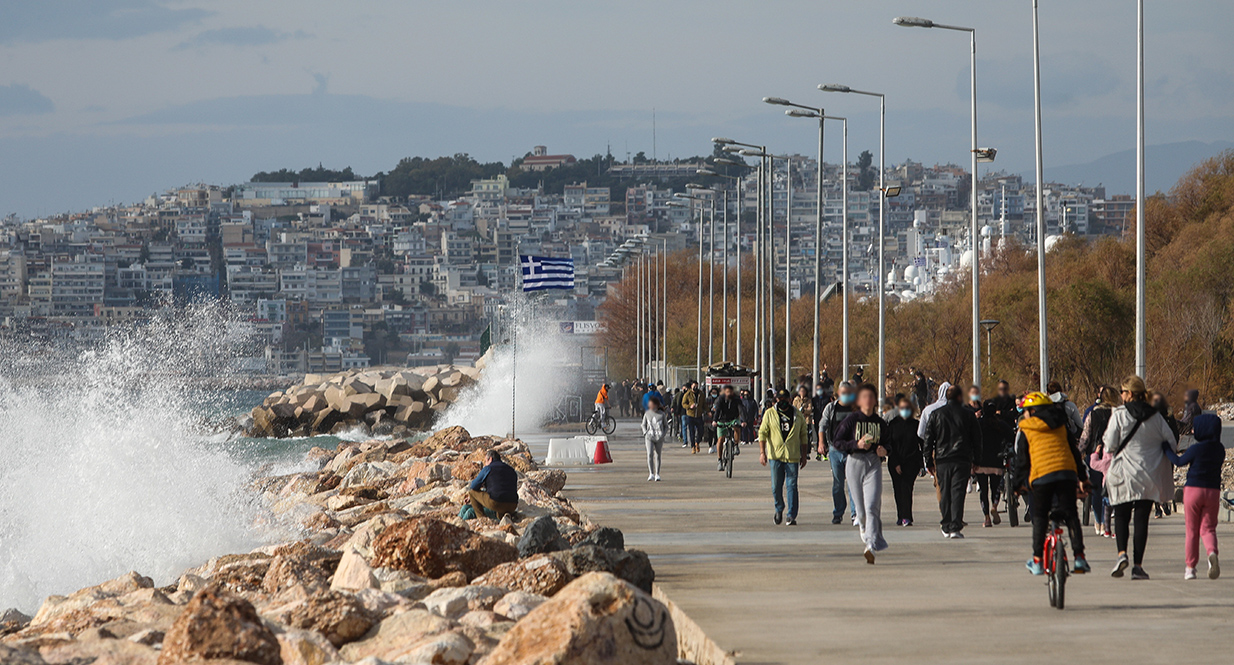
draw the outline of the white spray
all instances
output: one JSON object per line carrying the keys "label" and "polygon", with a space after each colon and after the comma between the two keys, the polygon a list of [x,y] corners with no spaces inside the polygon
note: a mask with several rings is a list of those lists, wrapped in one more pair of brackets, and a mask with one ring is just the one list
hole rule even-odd
{"label": "white spray", "polygon": [[221,553],[245,551],[260,543],[253,525],[261,511],[248,483],[254,464],[236,458],[203,434],[202,423],[213,414],[206,393],[194,389],[190,380],[222,369],[236,340],[219,308],[207,308],[191,315],[111,337],[67,362],[54,362],[26,344],[6,351],[0,370],[0,420],[5,439],[0,444],[0,607],[15,606],[31,612],[47,594],[70,592],[134,570],[154,577],[157,584],[171,583],[180,572]]}

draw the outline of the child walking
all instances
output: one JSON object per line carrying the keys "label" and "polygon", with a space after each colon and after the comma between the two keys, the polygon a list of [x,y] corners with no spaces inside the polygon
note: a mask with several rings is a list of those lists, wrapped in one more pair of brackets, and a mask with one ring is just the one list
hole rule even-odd
{"label": "child walking", "polygon": [[1216,528],[1220,496],[1221,471],[1225,458],[1225,449],[1220,439],[1222,422],[1218,416],[1210,414],[1201,414],[1194,417],[1192,424],[1195,442],[1180,455],[1175,453],[1168,444],[1163,444],[1163,451],[1176,467],[1190,464],[1184,489],[1184,504],[1186,531],[1184,580],[1196,579],[1196,569],[1199,559],[1199,545],[1202,538],[1208,553],[1208,578],[1217,579],[1220,574]]}
{"label": "child walking", "polygon": [[659,398],[653,396],[648,402],[648,408],[644,414],[641,425],[641,430],[644,436],[647,453],[649,476],[647,481],[661,481],[660,473],[662,450],[667,428],[664,412]]}

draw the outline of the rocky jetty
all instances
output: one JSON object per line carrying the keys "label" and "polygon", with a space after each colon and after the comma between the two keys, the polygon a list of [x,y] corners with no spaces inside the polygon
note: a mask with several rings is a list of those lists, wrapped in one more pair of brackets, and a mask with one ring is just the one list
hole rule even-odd
{"label": "rocky jetty", "polygon": [[[567,480],[563,470],[540,470],[522,441],[472,436],[462,428],[452,426],[414,444],[401,440],[340,443],[336,450],[312,449],[306,458],[318,470],[257,479],[254,484],[278,518],[299,525],[302,539],[214,558],[163,587],[135,572],[67,595],[48,597],[33,618],[11,609],[0,617],[0,662],[29,664],[110,663],[169,665],[176,663],[323,665],[329,663],[430,663],[444,665],[550,663],[676,664],[677,636],[668,609],[650,595],[654,573],[645,553],[626,549],[620,531],[595,526],[559,494]],[[519,509],[513,518],[460,520],[458,516],[487,449],[497,449],[519,473]]]}
{"label": "rocky jetty", "polygon": [[450,407],[465,389],[477,381],[481,370],[474,367],[458,367],[451,365],[434,365],[407,369],[380,368],[346,371],[331,375],[307,374],[300,383],[271,394],[240,425],[248,436],[261,437],[310,436],[363,429],[374,435],[406,435],[415,430],[424,430],[430,427],[438,414]]}

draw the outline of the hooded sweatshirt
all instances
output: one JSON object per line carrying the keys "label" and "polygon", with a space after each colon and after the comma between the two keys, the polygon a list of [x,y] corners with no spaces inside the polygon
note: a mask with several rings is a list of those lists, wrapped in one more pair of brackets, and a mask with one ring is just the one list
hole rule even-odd
{"label": "hooded sweatshirt", "polygon": [[936,410],[947,404],[946,395],[947,389],[953,385],[949,382],[943,382],[939,387],[937,400],[924,408],[922,411],[917,432],[918,437],[924,440],[926,436],[926,428],[931,414]]}
{"label": "hooded sweatshirt", "polygon": [[1156,502],[1171,501],[1174,494],[1172,466],[1162,453],[1162,444],[1166,443],[1170,449],[1176,449],[1176,439],[1163,417],[1146,402],[1132,400],[1114,410],[1103,438],[1104,456],[1113,458],[1105,475],[1105,487],[1112,506],[1136,500],[1150,500]]}
{"label": "hooded sweatshirt", "polygon": [[1086,480],[1086,470],[1080,459],[1080,454],[1068,433],[1069,417],[1060,403],[1036,409],[1033,416],[1023,419],[1020,424],[1020,432],[1017,438],[1016,486],[1033,485],[1062,481]]}
{"label": "hooded sweatshirt", "polygon": [[[875,454],[879,445],[889,449],[891,444],[887,437],[888,434],[885,421],[877,413],[868,415],[858,410],[852,413],[837,426],[835,434],[834,448],[850,455],[866,456]],[[867,434],[871,436],[873,443],[869,449],[863,449],[858,446],[858,442]]]}
{"label": "hooded sweatshirt", "polygon": [[1187,474],[1186,487],[1221,489],[1221,472],[1226,456],[1226,451],[1220,439],[1221,431],[1221,420],[1218,416],[1210,414],[1202,414],[1194,417],[1193,428],[1196,441],[1180,455],[1175,453],[1168,445],[1162,445],[1163,451],[1175,466],[1184,466],[1190,464]]}

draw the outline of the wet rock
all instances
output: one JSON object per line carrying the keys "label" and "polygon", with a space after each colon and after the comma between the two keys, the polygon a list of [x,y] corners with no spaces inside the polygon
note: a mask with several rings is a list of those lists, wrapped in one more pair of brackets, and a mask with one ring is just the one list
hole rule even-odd
{"label": "wet rock", "polygon": [[441,616],[452,619],[458,619],[468,612],[476,610],[491,610],[495,603],[508,593],[507,589],[497,587],[472,585],[467,587],[439,589],[431,594],[422,601],[425,607],[430,611]]}
{"label": "wet rock", "polygon": [[474,584],[500,587],[512,590],[518,590],[542,596],[552,596],[567,585],[573,578],[566,565],[560,559],[547,555],[539,555],[534,557],[500,565],[474,580]]}
{"label": "wet rock", "polygon": [[373,565],[406,570],[429,578],[438,578],[450,572],[461,572],[468,580],[483,574],[497,565],[518,559],[517,549],[507,543],[479,535],[466,528],[437,519],[426,517],[417,517],[388,527],[373,544]]}
{"label": "wet rock", "polygon": [[158,661],[159,665],[169,665],[213,658],[235,660],[266,665],[277,665],[281,663],[279,644],[275,636],[264,624],[252,605],[219,586],[214,585],[197,593],[166,635]]}
{"label": "wet rock", "polygon": [[625,550],[623,533],[618,529],[610,527],[600,527],[588,535],[582,542],[596,545],[607,550]]}
{"label": "wet rock", "polygon": [[548,600],[545,596],[520,590],[515,590],[505,595],[494,605],[492,611],[511,620],[518,621]]}
{"label": "wet rock", "polygon": [[526,527],[518,542],[518,553],[520,558],[525,558],[533,555],[569,549],[568,545],[562,538],[555,521],[550,516],[542,516],[537,518]]}
{"label": "wet rock", "polygon": [[647,594],[610,574],[592,573],[580,578],[516,623],[486,657],[484,665],[511,665],[529,663],[588,663],[601,662],[614,665],[677,665],[677,639],[672,620],[666,608]]}

